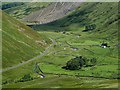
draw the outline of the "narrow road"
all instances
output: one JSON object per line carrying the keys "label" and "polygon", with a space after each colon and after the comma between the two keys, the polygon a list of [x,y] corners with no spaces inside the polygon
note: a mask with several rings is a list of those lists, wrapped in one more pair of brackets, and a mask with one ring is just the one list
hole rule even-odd
{"label": "narrow road", "polygon": [[47,47],[43,53],[27,61],[14,66],[10,67],[0,70],[0,74],[2,72],[10,71],[8,70],[14,69],[26,64],[39,58],[45,55],[49,50],[50,49],[56,44],[56,41],[52,39],[51,39],[53,43],[48,47]]}

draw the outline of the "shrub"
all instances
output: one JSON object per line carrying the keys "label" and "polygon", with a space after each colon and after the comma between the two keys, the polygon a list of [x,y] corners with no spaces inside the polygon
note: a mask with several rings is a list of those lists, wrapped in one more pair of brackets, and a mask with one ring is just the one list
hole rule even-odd
{"label": "shrub", "polygon": [[95,29],[96,29],[96,25],[94,24],[90,25],[86,25],[85,27],[85,31],[84,29],[83,32],[91,31]]}

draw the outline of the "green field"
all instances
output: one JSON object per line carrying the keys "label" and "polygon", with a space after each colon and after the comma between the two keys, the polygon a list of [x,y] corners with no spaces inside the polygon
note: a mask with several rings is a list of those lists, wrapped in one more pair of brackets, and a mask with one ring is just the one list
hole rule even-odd
{"label": "green field", "polygon": [[[71,44],[75,42],[70,40],[72,39],[70,38],[76,38],[76,35],[74,35],[74,37],[70,35],[66,35],[58,33],[50,32],[40,32],[40,34],[47,34],[47,36],[48,36],[55,39],[57,38],[56,43],[56,45],[49,50],[44,56],[26,65],[24,65],[20,67],[13,70],[8,71],[3,73],[3,81],[8,83],[2,86],[7,87],[14,87],[35,88],[39,87],[38,88],[42,87],[47,88],[52,87],[51,88],[57,87],[60,88],[67,88],[71,86],[71,87],[76,88],[91,88],[108,87],[112,85],[114,86],[112,87],[117,87],[118,69],[118,56],[116,51],[117,49],[116,47],[112,46],[112,48],[102,48],[99,46],[88,46],[96,42],[99,44],[99,42],[95,41],[96,40],[90,41],[85,39],[86,41],[85,43],[83,38],[79,43],[79,45],[72,45],[75,47],[80,48],[76,51],[72,50],[70,46],[65,43],[66,38],[67,40],[67,42],[71,42]],[[82,70],[77,70],[73,71],[67,70],[62,69],[61,67],[65,65],[67,61],[76,56],[78,56],[80,55],[88,57],[96,57],[97,59],[97,65],[96,65],[93,67],[87,67],[80,69]],[[35,62],[39,62],[40,66],[41,70],[42,69],[46,76],[46,78],[42,79],[40,79],[38,75],[32,70],[34,70]],[[22,85],[21,82],[16,82],[26,74],[29,74],[35,79],[31,81],[25,82]],[[94,54],[89,51],[89,50],[94,51]],[[80,42],[84,42],[86,45],[84,45]],[[89,82],[88,83],[88,79],[93,80]],[[87,47],[87,42],[89,44]],[[59,45],[62,44],[62,46]],[[18,72],[21,71],[23,72]],[[55,82],[58,81],[57,83]],[[112,53],[111,51],[112,49]]]}
{"label": "green field", "polygon": [[[74,11],[70,13],[70,15],[63,18],[54,22],[44,25],[35,25],[31,26],[34,30],[33,32],[31,28],[30,28],[19,22],[15,20],[10,19],[8,15],[4,14],[3,19],[3,27],[7,28],[3,28],[3,65],[5,65],[5,67],[12,65],[12,66],[17,65],[20,61],[20,60],[16,61],[17,55],[20,55],[26,57],[27,59],[21,59],[21,64],[22,63],[23,63],[30,60],[28,59],[39,54],[34,52],[36,51],[38,52],[40,51],[42,55],[40,58],[37,58],[33,61],[31,61],[16,68],[3,72],[3,78],[2,82],[3,88],[118,88],[118,82],[120,77],[118,71],[119,73],[118,62],[118,30],[117,26],[119,19],[116,19],[117,9],[116,10],[117,4],[118,3],[83,3],[79,8]],[[66,62],[77,56],[83,56],[89,58],[96,58],[97,62],[95,66],[82,67],[81,69],[77,70],[68,70],[61,68],[66,65]],[[34,38],[32,41],[28,38],[24,37],[24,35],[20,33],[15,29],[19,25],[27,30],[28,30],[27,34]],[[37,62],[38,62],[41,69],[44,73],[45,74],[45,78],[40,78],[40,76],[34,72],[35,64]],[[11,46],[16,47],[16,45],[21,45],[19,49],[25,51],[22,55],[18,50],[14,53],[19,53],[17,54],[10,53],[8,58],[7,53],[13,51],[13,47]],[[96,28],[93,30],[87,32],[83,32],[84,29],[85,31],[85,25],[90,25],[92,24],[96,24]],[[36,46],[39,45],[33,42],[39,38],[40,40],[44,40],[48,43],[44,46],[42,47],[40,46]],[[31,46],[33,47],[33,49],[27,48],[21,44],[15,43],[20,40],[21,40],[27,43]],[[32,79],[33,80],[23,81],[25,82],[20,81],[24,76],[29,74]],[[103,48],[100,46],[102,42],[106,42],[110,47]],[[16,41],[12,40],[13,39],[7,36],[13,35],[17,40]],[[5,35],[4,31],[9,33],[11,35],[8,35],[4,36]],[[15,45],[8,45],[13,43],[10,41],[14,41]],[[13,27],[9,28],[11,24],[15,27]],[[109,18],[110,14],[113,19]],[[9,46],[9,50],[5,47]],[[12,55],[14,55],[14,58],[10,57]],[[29,55],[29,58],[24,54]],[[94,5],[96,7],[91,7]],[[110,12],[110,7],[112,8]],[[14,30],[14,33],[11,31]],[[7,41],[8,43],[7,45],[6,43]],[[11,30],[9,31],[6,30]],[[10,61],[11,58],[11,63]],[[12,60],[14,59],[15,61]]]}

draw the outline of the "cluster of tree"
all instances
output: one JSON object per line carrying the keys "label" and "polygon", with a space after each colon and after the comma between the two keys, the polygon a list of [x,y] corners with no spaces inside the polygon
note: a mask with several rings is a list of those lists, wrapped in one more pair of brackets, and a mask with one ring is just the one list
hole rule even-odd
{"label": "cluster of tree", "polygon": [[33,76],[32,78],[30,74],[27,74],[23,76],[19,81],[20,82],[30,81],[33,80]]}
{"label": "cluster of tree", "polygon": [[84,32],[90,31],[96,29],[96,25],[94,24],[90,25],[85,26],[85,30],[82,31]]}
{"label": "cluster of tree", "polygon": [[19,6],[25,4],[22,2],[14,2],[12,3],[3,4],[2,6],[2,10],[7,9],[12,7]]}
{"label": "cluster of tree", "polygon": [[33,80],[33,77],[29,74],[24,75],[21,79],[17,80],[12,81],[14,80],[8,80],[7,82],[7,80],[2,82],[2,85],[14,82],[16,83],[20,82],[24,82]]}
{"label": "cluster of tree", "polygon": [[64,69],[71,70],[78,70],[82,68],[83,67],[93,66],[96,65],[97,60],[95,59],[97,58],[88,59],[85,57],[80,56],[78,57],[73,58],[66,63],[66,66],[61,67]]}

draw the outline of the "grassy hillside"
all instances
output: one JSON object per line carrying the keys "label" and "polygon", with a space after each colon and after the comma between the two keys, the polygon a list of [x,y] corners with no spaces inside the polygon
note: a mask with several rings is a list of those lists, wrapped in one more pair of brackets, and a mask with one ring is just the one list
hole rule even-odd
{"label": "grassy hillside", "polygon": [[[119,20],[117,17],[118,12],[117,9],[117,4],[119,3],[83,3],[80,7],[73,12],[70,13],[70,15],[51,23],[43,25],[36,25],[30,26],[34,29],[41,35],[42,35],[46,36],[55,40],[55,45],[51,46],[47,52],[41,57],[36,59],[36,60],[17,68],[3,72],[3,88],[57,88],[118,88],[118,81],[120,77],[118,71],[119,73],[118,62],[118,30],[117,26]],[[88,58],[88,59],[92,58],[96,58],[96,62],[95,66],[90,66],[82,67],[81,69],[77,70],[68,70],[61,68],[66,65],[67,61],[68,61],[76,57],[77,56],[83,56]],[[37,62],[38,62],[41,69],[44,73],[45,74],[45,78],[40,78],[40,76],[34,72],[35,64]],[[27,79],[32,78],[32,80],[30,80],[22,82],[20,81],[24,76],[29,74],[31,76]],[[109,47],[104,48],[100,47],[103,42],[107,43]],[[89,29],[85,26],[90,26],[91,28],[92,24],[93,25],[97,26],[95,27],[97,28]],[[86,30],[88,31],[83,31]]]}
{"label": "grassy hillside", "polygon": [[3,29],[2,34],[2,40],[3,38],[2,42],[3,48],[2,46],[3,57],[2,55],[3,61],[3,68],[12,66],[16,64],[21,63],[24,61],[26,61],[41,53],[45,48],[46,46],[47,48],[48,44],[50,44],[51,41],[49,39],[48,40],[46,36],[38,34],[36,31],[34,31],[30,28],[26,26],[20,22],[9,16],[5,13],[3,11],[2,16],[3,16],[2,19],[2,28],[3,26],[2,31]]}
{"label": "grassy hillside", "polygon": [[36,11],[44,8],[49,5],[49,1],[48,3],[42,2],[44,3],[32,2],[16,2],[12,3],[8,2],[10,3],[2,3],[2,8],[5,12],[18,19],[22,19],[23,18],[31,13],[35,12]]}
{"label": "grassy hillside", "polygon": [[[111,2],[107,3],[103,2],[99,3],[95,3],[91,2],[92,3],[82,3],[80,7],[75,10],[74,12],[70,13],[71,14],[61,19],[46,25],[44,26],[50,26],[51,29],[51,26],[54,27],[62,28],[62,31],[66,31],[64,30],[71,31],[79,31],[77,32],[84,30],[85,30],[85,26],[94,25],[97,27],[95,29],[90,31],[91,32],[87,32],[87,33],[91,33],[91,37],[96,37],[96,36],[100,38],[103,38],[109,40],[114,39],[114,41],[117,41],[117,37],[116,37],[118,34],[118,22],[120,19],[118,17],[118,4],[117,2],[109,3]],[[33,28],[37,28],[38,31],[40,26],[38,26],[40,25],[36,26]],[[42,24],[41,26],[43,27]],[[56,31],[58,30],[53,30]]]}

